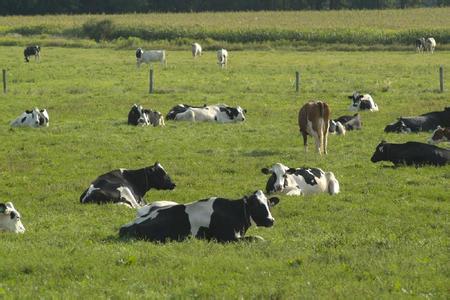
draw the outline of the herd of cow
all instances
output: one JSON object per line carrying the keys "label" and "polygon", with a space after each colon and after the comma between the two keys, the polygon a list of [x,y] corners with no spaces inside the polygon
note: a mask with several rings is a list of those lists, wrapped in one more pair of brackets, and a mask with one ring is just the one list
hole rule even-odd
{"label": "herd of cow", "polygon": [[[157,201],[147,205],[144,199],[145,194],[151,189],[173,190],[176,186],[162,165],[157,162],[151,166],[135,170],[120,169],[111,171],[97,177],[80,196],[80,203],[111,203],[121,204],[137,210],[136,219],[120,228],[119,236],[136,238],[160,242],[171,240],[181,241],[190,236],[198,238],[226,242],[242,240],[261,240],[260,236],[248,237],[243,236],[251,225],[269,227],[275,224],[270,209],[280,202],[278,197],[267,198],[263,191],[258,190],[237,200],[214,197],[200,200],[187,204],[181,204],[170,201]],[[402,164],[419,166],[424,164],[439,165],[449,164],[450,158],[450,151],[431,144],[450,140],[450,106],[441,111],[427,113],[416,117],[400,117],[398,121],[386,126],[384,132],[406,133],[422,131],[434,131],[427,143],[409,142],[402,144],[394,144],[383,141],[377,145],[371,161],[391,161],[395,165]],[[337,194],[340,190],[339,183],[333,172],[326,172],[318,168],[293,168],[280,163],[276,163],[270,167],[260,169],[263,174],[270,175],[266,185],[266,194],[276,193],[294,196],[322,193]],[[134,104],[128,114],[128,124],[136,126],[140,125],[165,126],[164,120],[185,121],[210,121],[219,123],[238,122],[245,121],[246,110],[239,107],[231,107],[224,104],[196,106],[181,104],[174,106],[165,117],[159,112]],[[327,154],[328,133],[343,134],[350,130],[359,130],[363,127],[360,114],[331,119],[331,110],[327,103],[320,101],[312,101],[302,106],[298,114],[298,126],[303,137],[305,152],[307,148],[307,137],[312,136],[315,140],[317,152]],[[0,230],[22,233],[26,230],[20,220],[20,215],[11,202],[0,203]],[[12,127],[28,126],[33,127],[49,126],[49,116],[47,110],[36,108],[30,111],[26,111],[11,123]],[[368,110],[374,112],[380,110],[371,95],[356,92],[351,95],[350,111]],[[154,61],[166,62],[165,50],[145,51],[139,48],[136,52],[137,66]],[[226,66],[228,54],[224,48],[217,52],[219,66]],[[35,55],[39,58],[39,46],[25,48],[24,54],[27,62],[30,55]],[[192,52],[194,57],[201,55],[202,49],[198,43],[193,43]],[[429,40],[434,50],[433,38],[429,38],[424,41],[424,49],[429,49]]]}

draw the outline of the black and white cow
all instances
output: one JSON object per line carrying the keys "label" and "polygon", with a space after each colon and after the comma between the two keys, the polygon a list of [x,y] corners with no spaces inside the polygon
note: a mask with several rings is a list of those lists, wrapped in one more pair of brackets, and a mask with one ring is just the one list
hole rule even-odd
{"label": "black and white cow", "polygon": [[197,106],[193,106],[185,104],[178,104],[172,108],[166,116],[166,120],[176,120],[193,121],[191,122],[200,121],[215,121],[221,123],[225,123],[236,122],[245,120],[245,115],[244,115],[247,111],[239,106],[235,107],[230,107],[225,104],[209,105],[205,105],[201,107]]}
{"label": "black and white cow", "polygon": [[450,107],[446,107],[443,111],[439,111],[422,114],[423,115],[412,117],[400,117],[397,122],[387,125],[384,130],[385,132],[406,133],[424,131],[430,131],[435,130],[438,126],[445,127],[450,127]]}
{"label": "black and white cow", "polygon": [[48,113],[46,109],[40,110],[37,108],[32,109],[34,110],[27,110],[24,112],[18,117],[13,121],[11,122],[10,126],[15,127],[29,126],[30,127],[45,127],[49,126],[49,117]]}
{"label": "black and white cow", "polygon": [[35,56],[35,60],[40,60],[40,47],[36,45],[34,46],[28,46],[24,51],[24,57],[26,62],[29,62],[29,57],[34,55]]}
{"label": "black and white cow", "polygon": [[138,68],[143,63],[149,64],[152,62],[157,62],[159,61],[163,66],[167,66],[167,63],[166,54],[165,50],[147,50],[145,51],[140,48],[138,48],[135,53],[137,66]]}
{"label": "black and white cow", "polygon": [[131,109],[128,115],[128,124],[136,126],[139,125],[144,126],[152,124],[154,127],[161,126],[165,126],[164,117],[159,111],[155,111],[151,109],[145,109],[140,105],[134,104]]}
{"label": "black and white cow", "polygon": [[114,170],[100,176],[92,182],[88,189],[83,192],[80,198],[80,203],[96,203],[101,204],[110,202],[127,205],[132,208],[137,208],[146,204],[143,198],[147,191],[153,188],[160,190],[171,190],[175,188],[175,185],[163,167],[157,162],[152,166],[136,170],[128,170],[124,169]]}
{"label": "black and white cow", "polygon": [[423,37],[416,39],[415,43],[416,51],[420,53],[424,51],[426,42],[424,37]]}
{"label": "black and white cow", "polygon": [[359,113],[357,113],[352,116],[342,116],[336,119],[330,121],[329,133],[334,133],[342,135],[345,135],[346,131],[357,130],[361,130],[362,126],[361,118]]}
{"label": "black and white cow", "polygon": [[350,112],[351,111],[357,111],[362,110],[379,111],[378,106],[374,101],[371,95],[367,94],[360,94],[359,92],[355,92],[350,96],[347,97],[353,101],[349,107]]}
{"label": "black and white cow", "polygon": [[245,240],[263,239],[259,237],[245,237],[245,233],[252,224],[258,226],[271,227],[275,221],[271,214],[270,208],[276,205],[280,200],[275,197],[267,199],[263,192],[259,190],[250,195],[237,200],[214,197],[186,204],[180,204],[168,201],[159,201],[146,206],[138,210],[137,219],[121,227],[119,233],[120,237],[129,237],[157,242],[174,241],[182,241],[191,236],[199,239],[214,240],[221,242],[231,242]]}
{"label": "black and white cow", "polygon": [[16,210],[11,202],[6,202],[8,203],[0,203],[0,231],[6,231],[18,233],[24,233],[25,229],[21,221],[21,217],[20,213]]}
{"label": "black and white cow", "polygon": [[403,144],[395,144],[382,141],[376,148],[371,160],[374,163],[381,161],[390,161],[395,165],[400,165],[402,164],[419,166],[428,164],[431,165],[444,165],[449,163],[450,159],[450,150],[440,148],[436,146],[418,142],[407,142]]}
{"label": "black and white cow", "polygon": [[262,168],[261,172],[265,174],[271,174],[266,185],[266,193],[280,193],[292,196],[306,195],[326,192],[332,195],[339,193],[340,189],[339,183],[332,172],[325,172],[318,168],[290,168],[280,163],[276,163],[270,168]]}

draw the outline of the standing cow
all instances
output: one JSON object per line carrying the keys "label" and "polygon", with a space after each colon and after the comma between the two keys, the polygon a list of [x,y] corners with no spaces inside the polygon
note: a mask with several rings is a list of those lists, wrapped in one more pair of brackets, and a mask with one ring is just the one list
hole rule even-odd
{"label": "standing cow", "polygon": [[35,61],[40,61],[40,47],[37,45],[33,46],[28,46],[24,51],[24,57],[26,62],[29,62],[29,57],[31,56],[35,56]]}
{"label": "standing cow", "polygon": [[137,68],[138,66],[139,68],[142,63],[146,63],[148,64],[152,62],[156,62],[160,61],[161,65],[166,66],[167,64],[166,55],[165,50],[156,50],[144,51],[140,48],[139,47],[136,51]]}
{"label": "standing cow", "polygon": [[422,38],[418,38],[415,42],[416,51],[420,53],[422,53],[423,52],[425,48],[425,44],[426,42],[424,37],[420,37]]}
{"label": "standing cow", "polygon": [[227,67],[228,53],[226,49],[221,49],[217,51],[217,55],[218,63],[221,67],[222,68]]}
{"label": "standing cow", "polygon": [[327,155],[327,139],[328,135],[329,125],[330,110],[326,102],[319,101],[314,102],[309,102],[304,105],[300,110],[298,116],[298,122],[301,133],[303,137],[305,153],[307,149],[307,135],[313,136],[315,138],[316,148],[318,153],[321,154],[323,148],[323,153]]}
{"label": "standing cow", "polygon": [[192,54],[195,59],[197,56],[201,56],[202,54],[202,49],[201,45],[197,43],[193,43],[192,46]]}
{"label": "standing cow", "polygon": [[436,46],[436,42],[434,38],[430,37],[425,40],[425,50],[429,51],[430,53],[434,53],[435,48]]}

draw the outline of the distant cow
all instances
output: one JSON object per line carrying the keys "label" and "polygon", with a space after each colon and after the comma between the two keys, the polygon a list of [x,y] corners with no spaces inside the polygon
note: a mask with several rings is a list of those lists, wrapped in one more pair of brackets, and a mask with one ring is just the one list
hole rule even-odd
{"label": "distant cow", "polygon": [[169,112],[166,117],[167,120],[176,120],[193,121],[191,122],[200,121],[214,121],[220,123],[225,123],[243,121],[245,120],[245,115],[244,115],[247,111],[239,106],[235,107],[231,107],[225,104],[210,105],[198,106],[193,106],[185,104],[179,104],[172,108]]}
{"label": "distant cow", "polygon": [[194,58],[198,56],[201,56],[202,54],[202,49],[201,45],[197,43],[193,43],[192,46],[192,54]]}
{"label": "distant cow", "polygon": [[145,109],[140,105],[134,104],[131,109],[128,115],[128,124],[137,126],[138,125],[144,126],[152,124],[154,127],[161,126],[165,126],[164,118],[160,112],[149,109]]}
{"label": "distant cow", "polygon": [[430,52],[433,53],[434,53],[435,48],[436,46],[436,42],[434,38],[430,37],[425,40],[425,49]]}
{"label": "distant cow", "polygon": [[7,231],[17,233],[24,233],[25,229],[21,221],[21,217],[20,213],[16,210],[11,202],[6,202],[8,203],[0,203],[0,231]]}
{"label": "distant cow", "polygon": [[435,131],[434,131],[432,135],[428,141],[429,144],[436,144],[442,142],[450,142],[450,128],[448,127],[441,128],[439,125]]}
{"label": "distant cow", "polygon": [[332,120],[330,120],[329,132],[338,134],[345,135],[346,131],[356,130],[360,130],[362,128],[362,124],[361,120],[360,115],[361,114],[357,113],[352,116],[342,116],[336,119]]}
{"label": "distant cow", "polygon": [[38,108],[34,108],[33,110],[27,110],[24,112],[18,117],[13,121],[11,122],[10,126],[15,127],[29,126],[30,127],[45,127],[49,126],[49,117],[48,113],[46,109],[39,110]]}
{"label": "distant cow", "polygon": [[246,240],[263,239],[259,237],[244,237],[252,223],[257,226],[272,227],[275,221],[271,214],[270,208],[276,205],[280,200],[275,197],[267,199],[263,192],[259,190],[250,195],[237,200],[231,200],[223,198],[213,197],[186,204],[182,204],[166,201],[157,202],[139,209],[136,220],[121,227],[119,233],[120,237],[129,237],[156,242],[177,241],[182,241],[191,236],[199,239],[214,240],[220,242],[232,242]]}
{"label": "distant cow", "polygon": [[450,150],[443,149],[436,146],[417,142],[407,142],[403,144],[395,144],[382,141],[377,147],[371,159],[371,161],[375,163],[381,161],[390,161],[396,165],[402,164],[419,166],[428,164],[433,165],[444,165],[449,163],[450,159]]}
{"label": "distant cow", "polygon": [[221,49],[217,51],[217,55],[218,63],[221,67],[222,68],[226,67],[227,65],[228,57],[228,53],[226,49]]}
{"label": "distant cow", "polygon": [[114,170],[100,176],[92,182],[88,189],[84,191],[80,197],[80,203],[95,203],[102,204],[110,202],[127,205],[132,208],[137,208],[146,204],[143,198],[147,191],[153,188],[160,190],[172,190],[176,187],[165,170],[158,162],[152,166],[136,170],[125,170],[127,169]]}
{"label": "distant cow", "polygon": [[327,155],[327,144],[330,110],[327,104],[321,101],[315,102],[309,102],[302,106],[299,112],[298,117],[298,122],[301,133],[303,137],[305,152],[307,149],[307,135],[313,136],[315,140],[317,150],[320,155],[322,153],[321,149],[323,149],[323,153]]}
{"label": "distant cow", "polygon": [[318,168],[290,168],[280,163],[276,163],[270,168],[262,168],[261,172],[265,174],[271,174],[266,185],[266,193],[282,193],[291,196],[306,195],[326,192],[332,195],[339,193],[340,188],[337,180],[332,172],[325,172]]}
{"label": "distant cow", "polygon": [[425,131],[430,131],[435,130],[438,126],[445,127],[450,127],[450,107],[446,107],[443,111],[438,111],[426,113],[419,116],[411,117],[400,117],[397,122],[387,125],[384,130],[386,132],[405,133]]}
{"label": "distant cow", "polygon": [[422,38],[418,38],[415,42],[416,51],[420,53],[423,52],[425,48],[425,44],[426,42],[424,37],[420,37]]}
{"label": "distant cow", "polygon": [[24,51],[24,57],[26,62],[29,62],[29,57],[31,56],[35,56],[35,60],[40,60],[40,47],[37,45],[33,46],[28,46]]}
{"label": "distant cow", "polygon": [[374,101],[371,95],[367,94],[361,94],[357,92],[355,92],[350,96],[347,97],[353,101],[349,107],[350,112],[351,111],[358,111],[362,110],[379,111],[378,106]]}
{"label": "distant cow", "polygon": [[147,63],[148,64],[152,62],[160,62],[162,66],[166,66],[167,64],[166,55],[165,50],[150,50],[144,51],[140,48],[139,47],[136,51],[137,67],[141,67],[139,66],[143,63]]}

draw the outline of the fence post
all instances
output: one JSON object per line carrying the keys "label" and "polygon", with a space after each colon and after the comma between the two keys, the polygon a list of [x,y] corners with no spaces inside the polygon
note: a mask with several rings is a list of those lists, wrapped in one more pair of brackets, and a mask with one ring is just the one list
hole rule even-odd
{"label": "fence post", "polygon": [[298,71],[295,72],[296,79],[295,84],[296,88],[296,92],[299,93],[300,83],[300,72]]}
{"label": "fence post", "polygon": [[444,90],[444,80],[443,71],[443,67],[442,64],[439,68],[440,78],[440,92],[442,93]]}
{"label": "fence post", "polygon": [[149,92],[150,94],[153,93],[154,87],[154,73],[153,68],[150,68],[149,83]]}
{"label": "fence post", "polygon": [[3,76],[3,93],[7,93],[7,80],[6,75],[7,77],[6,70],[4,69],[2,70]]}

